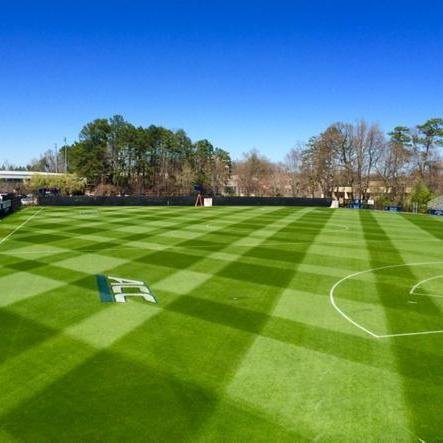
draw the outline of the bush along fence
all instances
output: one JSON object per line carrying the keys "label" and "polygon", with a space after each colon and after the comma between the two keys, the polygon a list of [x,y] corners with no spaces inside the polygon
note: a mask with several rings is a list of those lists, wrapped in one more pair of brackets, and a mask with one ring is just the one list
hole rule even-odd
{"label": "bush along fence", "polygon": [[[193,206],[196,200],[196,196],[170,197],[121,196],[123,197],[112,196],[110,197],[96,196],[51,196],[47,195],[38,197],[38,204],[44,206]],[[322,198],[306,198],[284,197],[213,197],[212,202],[214,206],[306,206],[327,207],[331,206],[332,199]]]}

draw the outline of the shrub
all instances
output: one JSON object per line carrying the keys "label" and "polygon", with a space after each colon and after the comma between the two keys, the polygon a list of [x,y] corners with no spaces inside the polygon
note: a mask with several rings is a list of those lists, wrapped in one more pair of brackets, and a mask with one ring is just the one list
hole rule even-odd
{"label": "shrub", "polygon": [[86,179],[81,178],[74,174],[47,175],[43,174],[34,174],[31,179],[27,184],[27,190],[30,192],[35,193],[42,188],[55,188],[59,189],[62,195],[68,195],[83,194],[86,187]]}
{"label": "shrub", "polygon": [[433,196],[432,192],[431,192],[424,182],[419,182],[415,184],[415,185],[411,194],[411,203],[416,204],[419,212],[427,212],[427,206],[428,202],[432,200]]}

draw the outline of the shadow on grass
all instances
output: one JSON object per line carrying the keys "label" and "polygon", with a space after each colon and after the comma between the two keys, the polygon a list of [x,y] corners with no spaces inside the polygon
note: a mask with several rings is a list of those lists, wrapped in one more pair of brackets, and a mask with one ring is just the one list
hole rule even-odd
{"label": "shadow on grass", "polygon": [[[295,321],[272,316],[267,313],[258,312],[227,304],[189,296],[182,296],[176,301],[167,306],[166,310],[176,312],[210,322],[237,329],[249,334],[260,335],[293,345],[320,352],[350,361],[359,363],[393,372],[391,360],[381,360],[380,355],[387,355],[376,351],[381,347],[390,348],[389,341],[380,341],[367,337],[361,337],[318,327]],[[415,364],[406,366],[403,370],[397,372],[403,376],[419,380],[426,380],[434,384],[443,385],[443,376],[439,367],[443,367],[443,356],[437,355],[398,345],[402,353],[408,354]],[[435,361],[436,365],[429,368],[428,364],[429,360]]]}
{"label": "shadow on grass", "polygon": [[21,441],[193,441],[214,413],[217,406],[229,407],[227,412],[221,411],[223,420],[215,424],[212,432],[221,432],[216,437],[224,434],[247,441],[252,438],[265,440],[278,438],[279,441],[306,441],[303,437],[291,432],[259,415],[236,404],[223,401],[212,391],[195,383],[190,378],[181,378],[148,365],[109,351],[100,351],[53,383],[27,401],[0,418],[0,427],[9,435]]}
{"label": "shadow on grass", "polygon": [[2,336],[0,342],[0,363],[31,348],[41,342],[55,335],[58,331],[42,325],[38,323],[25,318],[17,314],[8,311],[4,309],[0,309],[0,321]]}

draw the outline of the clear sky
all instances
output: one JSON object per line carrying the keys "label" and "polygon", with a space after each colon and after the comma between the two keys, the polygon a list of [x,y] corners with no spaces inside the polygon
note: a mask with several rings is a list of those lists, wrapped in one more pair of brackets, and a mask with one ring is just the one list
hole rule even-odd
{"label": "clear sky", "polygon": [[354,121],[361,118],[377,122],[387,131],[397,124],[414,125],[430,117],[443,116],[443,1],[343,1],[218,0],[158,1],[64,1],[5,1],[0,6],[0,161],[22,164],[63,140],[74,141],[84,123],[96,118],[121,114],[136,125],[158,124],[173,129],[184,128],[193,139],[207,138],[217,146],[227,149],[235,158],[255,147],[272,159],[281,160],[290,148],[336,121]]}

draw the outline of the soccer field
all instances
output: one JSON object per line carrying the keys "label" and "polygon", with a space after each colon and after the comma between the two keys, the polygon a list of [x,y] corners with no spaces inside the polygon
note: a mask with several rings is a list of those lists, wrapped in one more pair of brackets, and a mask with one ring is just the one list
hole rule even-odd
{"label": "soccer field", "polygon": [[[443,441],[443,218],[341,209],[262,207],[142,207],[68,208],[28,208],[0,221],[0,441],[342,441]],[[156,304],[137,296],[126,296],[126,303],[102,302],[97,275],[112,293],[111,277],[141,281],[155,295]]]}

